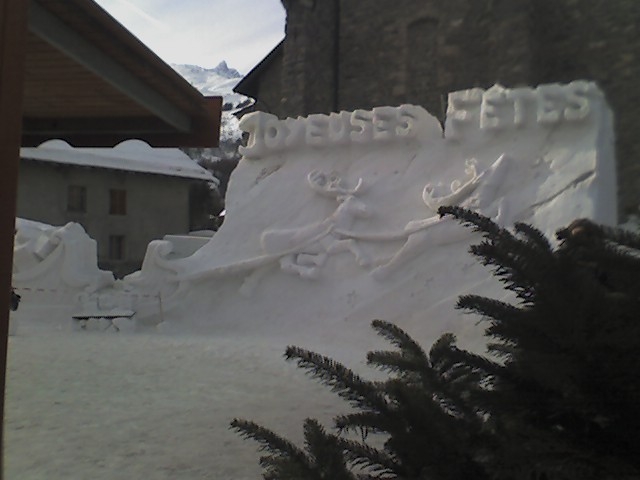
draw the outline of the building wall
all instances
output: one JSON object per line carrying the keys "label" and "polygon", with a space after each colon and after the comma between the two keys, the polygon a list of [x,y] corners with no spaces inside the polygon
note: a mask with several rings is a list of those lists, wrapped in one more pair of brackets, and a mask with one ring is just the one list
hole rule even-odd
{"label": "building wall", "polygon": [[283,49],[281,82],[283,87],[281,105],[282,112],[300,112],[319,113],[333,110],[335,102],[335,91],[336,31],[338,20],[338,0],[283,0],[287,13],[287,20],[285,32],[286,38]]}
{"label": "building wall", "polygon": [[[38,221],[57,226],[72,222],[80,223],[91,237],[98,242],[98,258],[100,267],[109,270],[120,276],[139,269],[148,244],[152,240],[161,238],[166,234],[183,234],[189,231],[189,180],[166,176],[134,173],[92,168],[81,168],[72,166],[22,160],[19,177],[17,211],[19,217]],[[87,191],[86,213],[67,212],[67,189],[69,185],[85,186]],[[109,215],[110,189],[126,189],[126,215]],[[109,259],[109,239],[110,235],[123,235],[125,239],[124,258],[117,261]]]}
{"label": "building wall", "polygon": [[271,64],[265,68],[260,77],[258,97],[257,101],[250,111],[273,111],[281,107],[282,101],[282,69],[280,64]]}
{"label": "building wall", "polygon": [[381,2],[368,2],[367,8],[362,8],[362,2],[344,0],[341,4],[340,41],[340,107],[349,110],[356,108],[371,108],[379,105],[409,103],[420,104],[439,117],[442,113],[448,92],[478,86],[489,86],[498,81],[511,84],[519,84],[526,81],[530,63],[526,53],[531,47],[526,11],[531,0],[449,0],[445,2],[437,0],[400,0]]}
{"label": "building wall", "polygon": [[[530,0],[449,0],[445,2],[434,0],[355,1],[351,0],[300,1],[283,1],[287,10],[286,36],[281,63],[281,104],[271,110],[282,117],[360,108],[367,108],[387,104],[414,103],[423,105],[437,115],[443,110],[443,102],[448,92],[473,86],[489,86],[498,81],[510,85],[526,83],[530,74],[532,41],[530,35]],[[259,88],[262,96],[270,89]]]}
{"label": "building wall", "polygon": [[408,103],[421,104],[442,119],[448,92],[476,87],[486,88],[496,83],[509,87],[584,79],[596,81],[604,91],[614,111],[616,123],[620,214],[637,213],[640,200],[640,144],[637,133],[640,110],[640,90],[634,85],[640,74],[640,0],[334,0],[282,0],[288,14],[283,53],[278,64],[271,68],[281,70],[280,84],[260,85],[260,96],[271,94],[269,111],[281,117]]}

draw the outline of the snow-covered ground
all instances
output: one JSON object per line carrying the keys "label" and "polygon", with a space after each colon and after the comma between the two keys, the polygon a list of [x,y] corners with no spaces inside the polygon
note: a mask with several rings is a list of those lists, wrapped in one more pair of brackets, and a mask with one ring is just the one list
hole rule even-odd
{"label": "snow-covered ground", "polygon": [[[46,326],[47,311],[38,319],[21,319],[15,336],[10,337],[6,402],[5,433],[6,479],[11,480],[52,480],[177,479],[261,479],[256,444],[242,439],[227,427],[234,417],[253,419],[298,441],[302,438],[302,421],[309,416],[319,419],[329,426],[332,416],[348,408],[337,397],[281,357],[286,345],[276,338],[243,336],[175,336],[119,332],[71,331],[69,323]],[[349,364],[363,366],[360,355]],[[322,353],[334,354],[328,346]]]}

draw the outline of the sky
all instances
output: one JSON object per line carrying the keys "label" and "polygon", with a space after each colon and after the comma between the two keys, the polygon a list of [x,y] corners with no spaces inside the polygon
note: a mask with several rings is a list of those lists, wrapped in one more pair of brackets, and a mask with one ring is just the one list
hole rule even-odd
{"label": "sky", "polygon": [[205,68],[212,68],[224,60],[231,67],[245,73],[252,69],[284,36],[285,12],[280,0],[95,0],[99,4],[167,63],[198,65]]}

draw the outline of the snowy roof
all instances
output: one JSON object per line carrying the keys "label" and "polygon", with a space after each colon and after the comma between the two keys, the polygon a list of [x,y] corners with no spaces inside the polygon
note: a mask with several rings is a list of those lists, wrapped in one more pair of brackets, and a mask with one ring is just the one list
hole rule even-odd
{"label": "snowy roof", "polygon": [[153,148],[143,141],[137,140],[128,140],[121,143],[112,148],[75,148],[62,140],[49,140],[36,147],[21,148],[21,158],[63,164],[155,174],[216,182],[216,178],[208,171],[200,166],[179,149],[173,148]]}

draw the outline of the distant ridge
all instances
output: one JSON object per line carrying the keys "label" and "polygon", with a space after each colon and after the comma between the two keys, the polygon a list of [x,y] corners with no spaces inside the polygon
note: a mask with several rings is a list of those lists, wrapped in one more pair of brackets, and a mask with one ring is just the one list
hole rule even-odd
{"label": "distant ridge", "polygon": [[185,64],[171,64],[172,68],[205,96],[223,96],[222,125],[220,134],[221,140],[237,141],[241,135],[238,125],[238,121],[233,112],[251,103],[252,99],[233,92],[233,88],[244,77],[238,70],[229,67],[227,62],[223,60],[216,66],[212,68],[205,68],[197,65]]}
{"label": "distant ridge", "polygon": [[244,100],[246,97],[233,93],[232,88],[244,77],[237,70],[229,67],[225,61],[221,61],[215,68],[205,68],[200,66],[187,64],[170,64],[174,69],[190,83],[202,93],[206,95],[222,95],[225,99],[225,104],[229,101],[236,100],[236,97],[240,97]]}

